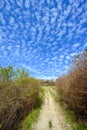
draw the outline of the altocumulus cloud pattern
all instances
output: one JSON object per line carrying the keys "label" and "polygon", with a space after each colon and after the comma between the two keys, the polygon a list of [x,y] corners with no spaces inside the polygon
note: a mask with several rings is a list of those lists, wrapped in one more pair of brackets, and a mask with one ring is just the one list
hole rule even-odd
{"label": "altocumulus cloud pattern", "polygon": [[77,53],[87,48],[87,0],[0,0],[0,64],[3,66],[13,65],[30,71],[31,75],[38,78],[55,78],[65,73],[69,70],[70,62],[73,56]]}

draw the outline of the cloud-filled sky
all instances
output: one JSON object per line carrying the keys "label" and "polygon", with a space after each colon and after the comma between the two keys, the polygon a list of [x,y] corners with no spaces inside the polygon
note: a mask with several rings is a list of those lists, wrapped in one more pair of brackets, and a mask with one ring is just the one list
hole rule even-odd
{"label": "cloud-filled sky", "polygon": [[31,75],[37,78],[54,79],[59,76],[66,73],[69,69],[71,59],[72,59],[75,54],[82,51],[87,48],[87,0],[0,0],[0,63],[2,66],[6,66],[11,65],[21,68],[25,68],[26,70],[30,71]]}

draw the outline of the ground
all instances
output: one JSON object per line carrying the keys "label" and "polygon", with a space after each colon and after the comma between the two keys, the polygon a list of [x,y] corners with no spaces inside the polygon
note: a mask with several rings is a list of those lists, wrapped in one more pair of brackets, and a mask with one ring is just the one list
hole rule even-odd
{"label": "ground", "polygon": [[44,103],[43,103],[41,111],[38,119],[37,122],[33,125],[32,130],[72,130],[71,126],[69,125],[71,124],[68,124],[65,118],[63,111],[61,109],[60,105],[58,105],[58,104],[54,99],[51,93],[52,90],[53,92],[53,88],[50,92],[50,89],[52,88],[48,87],[50,88],[45,88],[45,94]]}

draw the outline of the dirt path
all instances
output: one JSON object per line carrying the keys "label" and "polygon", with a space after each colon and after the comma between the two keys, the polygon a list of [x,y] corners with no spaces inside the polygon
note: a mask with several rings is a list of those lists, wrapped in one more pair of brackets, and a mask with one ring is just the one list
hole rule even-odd
{"label": "dirt path", "polygon": [[36,125],[35,123],[32,130],[71,130],[69,123],[68,125],[65,119],[64,115],[60,107],[55,101],[49,90],[49,88],[46,88],[45,91],[45,98],[44,103],[41,110],[40,115],[36,123]]}

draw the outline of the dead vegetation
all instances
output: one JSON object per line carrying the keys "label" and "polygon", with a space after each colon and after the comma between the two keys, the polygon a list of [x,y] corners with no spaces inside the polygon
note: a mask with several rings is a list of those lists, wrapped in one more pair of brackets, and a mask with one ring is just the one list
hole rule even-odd
{"label": "dead vegetation", "polygon": [[58,92],[60,95],[60,100],[64,103],[68,105],[69,109],[73,110],[77,118],[81,120],[86,120],[87,122],[87,51],[84,52],[80,54],[75,57],[72,63],[72,66],[70,72],[68,74],[61,77],[56,80],[56,84]]}
{"label": "dead vegetation", "polygon": [[[38,98],[39,92],[39,85],[40,87],[39,81],[33,78],[28,78],[28,77],[27,73],[23,70],[19,73],[17,74],[18,71],[14,71],[13,68],[10,67],[11,69],[8,69],[9,67],[5,68],[2,68],[1,66],[0,71],[0,124],[1,130],[17,130],[18,128],[18,123],[34,108],[36,104]],[[16,75],[15,77],[14,79],[14,75]]]}

